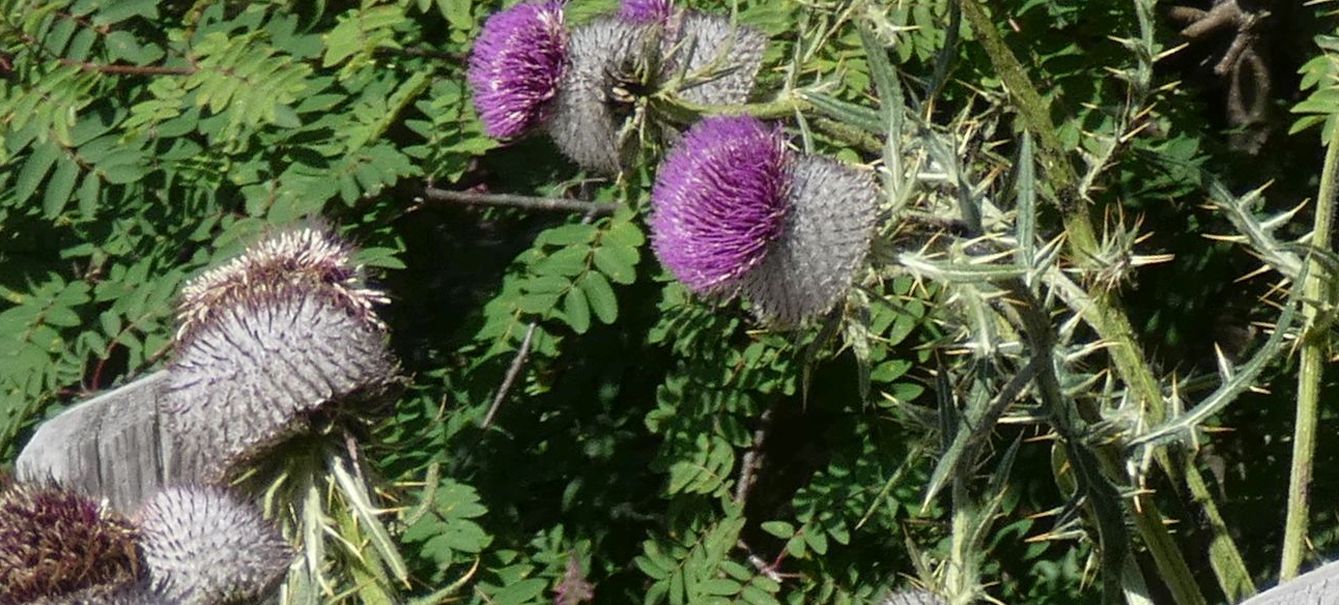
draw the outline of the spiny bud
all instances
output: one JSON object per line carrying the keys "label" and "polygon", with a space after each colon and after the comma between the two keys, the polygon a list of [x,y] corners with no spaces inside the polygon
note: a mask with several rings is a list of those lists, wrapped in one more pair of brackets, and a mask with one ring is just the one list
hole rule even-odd
{"label": "spiny bud", "polygon": [[581,167],[601,173],[617,173],[627,161],[628,151],[619,139],[619,133],[627,116],[622,101],[614,96],[621,83],[620,78],[634,70],[644,51],[651,31],[647,27],[613,18],[601,18],[578,28],[571,33],[569,40],[570,65],[561,81],[548,131],[555,143],[564,154]]}
{"label": "spiny bud", "polygon": [[[187,286],[182,321],[200,317],[178,344],[177,356],[171,365],[165,402],[167,420],[185,476],[201,481],[219,481],[240,464],[261,455],[265,449],[306,430],[311,415],[337,402],[384,395],[395,381],[396,366],[387,349],[385,329],[372,310],[373,303],[385,300],[381,294],[362,286],[348,247],[328,232],[308,228],[280,234],[249,248],[242,256]],[[208,310],[197,310],[194,305],[205,299],[216,301]]]}
{"label": "spiny bud", "polygon": [[735,24],[725,17],[689,11],[682,15],[673,40],[686,52],[686,74],[697,75],[696,81],[691,80],[678,93],[685,99],[695,103],[711,105],[728,105],[744,103],[748,101],[761,66],[767,40],[760,31]]}
{"label": "spiny bud", "polygon": [[561,1],[553,0],[524,2],[495,14],[487,20],[470,56],[468,78],[474,97],[474,102],[487,135],[496,138],[509,138],[518,136],[536,126],[544,119],[548,104],[557,92],[558,83],[567,65],[566,35]]}
{"label": "spiny bud", "polygon": [[276,529],[264,520],[256,509],[221,488],[192,486],[167,488],[148,501],[136,515],[142,532],[141,543],[152,589],[167,600],[182,605],[213,605],[258,599],[271,590],[282,577],[294,553]]}
{"label": "spiny bud", "polygon": [[877,190],[869,177],[828,158],[794,154],[785,149],[781,133],[749,117],[707,118],[692,128],[662,163],[652,194],[653,215],[651,219],[653,250],[670,271],[692,291],[730,296],[743,291],[764,323],[779,327],[792,326],[825,312],[842,299],[868,250],[874,222]]}
{"label": "spiny bud", "polygon": [[0,603],[59,602],[112,590],[136,582],[140,574],[140,556],[135,544],[136,532],[130,522],[85,496],[58,488],[16,484],[0,495]]}

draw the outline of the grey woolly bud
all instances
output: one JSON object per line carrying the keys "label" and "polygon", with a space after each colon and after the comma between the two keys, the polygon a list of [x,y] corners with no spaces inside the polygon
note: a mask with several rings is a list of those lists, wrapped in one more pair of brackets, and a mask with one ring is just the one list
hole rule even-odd
{"label": "grey woolly bud", "polygon": [[152,589],[167,601],[184,605],[211,605],[258,599],[271,590],[282,577],[294,554],[277,530],[263,519],[257,510],[221,488],[193,486],[167,488],[146,503],[137,515],[142,534],[141,543]]}
{"label": "grey woolly bud", "polygon": [[570,64],[561,81],[548,127],[549,134],[561,151],[582,168],[608,174],[617,173],[626,162],[631,151],[629,146],[620,144],[619,133],[627,113],[610,94],[618,84],[618,75],[631,70],[644,48],[645,38],[651,28],[607,16],[584,25],[571,32],[568,43]]}
{"label": "grey woolly bud", "polygon": [[740,283],[740,291],[750,299],[761,321],[777,327],[793,326],[825,312],[842,299],[868,252],[874,225],[878,192],[871,177],[830,158],[805,155],[795,159],[789,193],[790,207],[781,236],[774,240],[762,262],[745,274]]}
{"label": "grey woolly bud", "polygon": [[720,105],[745,103],[748,99],[761,66],[767,39],[761,32],[748,27],[734,24],[726,17],[689,11],[683,15],[676,42],[681,45],[681,52],[690,52],[686,64],[686,74],[704,76],[710,78],[682,89],[680,93],[683,98],[694,103]]}
{"label": "grey woolly bud", "polygon": [[301,286],[283,286],[251,297],[221,311],[182,346],[169,370],[170,379],[166,397],[167,417],[186,476],[206,481],[220,480],[242,463],[254,459],[270,447],[307,429],[310,415],[337,402],[381,396],[393,384],[397,368],[387,349],[384,330],[350,313],[346,307],[323,292],[308,290]]}
{"label": "grey woolly bud", "polygon": [[363,286],[349,246],[326,230],[307,228],[279,233],[247,249],[241,256],[191,282],[182,290],[182,327],[164,398],[166,424],[175,442],[173,451],[181,468],[175,475],[205,482],[217,481],[270,447],[305,430],[312,415],[336,402],[384,394],[395,381],[396,366],[387,348],[385,328],[371,308],[386,297]]}
{"label": "grey woolly bud", "polygon": [[879,601],[877,605],[947,605],[946,601],[932,593],[917,589],[906,589],[890,594]]}

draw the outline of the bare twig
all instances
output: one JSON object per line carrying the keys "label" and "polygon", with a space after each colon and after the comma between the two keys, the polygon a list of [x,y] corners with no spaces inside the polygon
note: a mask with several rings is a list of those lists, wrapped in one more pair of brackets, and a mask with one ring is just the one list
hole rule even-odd
{"label": "bare twig", "polygon": [[520,373],[529,354],[531,347],[534,333],[538,325],[538,321],[531,321],[528,326],[526,333],[487,413],[481,424],[481,428],[487,429],[491,424],[503,401],[504,401]]}
{"label": "bare twig", "polygon": [[775,569],[773,565],[769,563],[753,552],[749,545],[742,540],[735,545],[745,551],[748,561],[763,575],[773,581],[779,583],[783,581],[782,577]]}
{"label": "bare twig", "polygon": [[77,67],[83,71],[107,74],[130,75],[191,75],[198,71],[195,67],[189,66],[178,67],[162,66],[140,66],[116,64],[99,64],[62,58],[59,62],[67,66]]}
{"label": "bare twig", "polygon": [[734,499],[736,503],[742,507],[745,503],[752,488],[756,481],[756,474],[761,467],[763,462],[762,448],[772,421],[773,409],[769,407],[760,417],[759,425],[754,434],[752,447],[742,457],[738,481],[735,490]]}
{"label": "bare twig", "polygon": [[428,187],[424,191],[424,199],[435,201],[456,202],[471,205],[504,206],[535,210],[587,213],[597,216],[611,215],[618,208],[618,204],[567,199],[516,195],[447,190]]}

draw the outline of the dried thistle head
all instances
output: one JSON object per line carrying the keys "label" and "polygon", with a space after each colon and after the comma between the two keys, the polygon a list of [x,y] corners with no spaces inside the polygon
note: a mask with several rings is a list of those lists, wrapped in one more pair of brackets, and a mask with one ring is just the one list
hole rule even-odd
{"label": "dried thistle head", "polygon": [[328,232],[307,228],[278,234],[251,247],[239,257],[187,286],[182,322],[194,321],[180,342],[170,369],[165,402],[167,423],[187,477],[215,482],[285,439],[307,431],[310,419],[320,411],[339,411],[341,403],[383,397],[396,384],[397,367],[387,347],[385,328],[371,308],[385,296],[362,285],[359,269],[351,263],[351,249]]}
{"label": "dried thistle head", "polygon": [[142,532],[141,544],[152,590],[167,601],[181,605],[211,605],[251,601],[262,597],[277,585],[295,554],[274,527],[263,519],[258,510],[220,487],[187,486],[166,488],[148,501],[136,515]]}
{"label": "dried thistle head", "polygon": [[93,594],[134,584],[140,576],[140,555],[136,545],[137,531],[129,521],[87,497],[60,488],[28,485],[14,485],[0,495],[0,603],[26,603],[72,597],[78,594]]}
{"label": "dried thistle head", "polygon": [[792,326],[824,313],[841,300],[868,251],[874,225],[877,189],[870,177],[828,158],[795,154],[786,149],[780,132],[749,116],[705,119],[691,129],[661,164],[652,193],[653,214],[650,221],[653,248],[663,264],[690,289],[700,294],[745,294],[764,323],[780,327]]}
{"label": "dried thistle head", "polygon": [[364,286],[361,269],[352,262],[353,248],[327,228],[311,226],[277,232],[251,246],[242,254],[192,279],[183,287],[178,308],[179,327],[176,340],[184,343],[219,314],[264,292],[289,286],[305,286],[316,288],[364,321],[380,326],[381,322],[373,311],[374,305],[387,302],[384,294]]}
{"label": "dried thistle head", "polygon": [[509,138],[518,136],[539,125],[546,118],[549,103],[557,93],[558,83],[567,67],[568,57],[563,2],[556,0],[542,0],[521,3],[492,15],[486,22],[471,52],[468,76],[476,107],[487,134],[495,138]]}

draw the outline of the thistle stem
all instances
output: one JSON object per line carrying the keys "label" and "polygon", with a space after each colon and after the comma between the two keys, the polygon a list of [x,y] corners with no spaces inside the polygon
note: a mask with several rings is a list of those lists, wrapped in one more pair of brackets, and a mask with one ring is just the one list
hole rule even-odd
{"label": "thistle stem", "polygon": [[810,123],[816,129],[831,138],[867,153],[881,153],[884,145],[879,139],[860,129],[829,118],[817,115],[812,105],[794,94],[784,94],[776,99],[770,101],[732,105],[709,105],[693,103],[677,98],[672,99],[658,98],[655,102],[655,107],[672,120],[685,124],[690,124],[705,116],[726,115],[745,115],[765,120],[787,118],[799,113],[810,115]]}
{"label": "thistle stem", "polygon": [[[1053,187],[1063,214],[1070,257],[1078,262],[1094,256],[1099,244],[1087,207],[1075,186],[1081,181],[1059,138],[1045,102],[985,11],[981,0],[962,0],[962,10],[1013,100],[1020,120],[1039,142],[1039,159],[1046,177]],[[1166,415],[1166,406],[1158,380],[1145,360],[1128,318],[1111,293],[1095,292],[1089,297],[1092,304],[1078,310],[1104,341],[1111,343],[1110,354],[1118,373],[1147,407],[1150,419],[1157,421]],[[1182,605],[1206,602],[1182,555],[1168,536],[1150,499],[1139,495],[1140,504],[1130,511],[1176,601]],[[1210,523],[1215,532],[1210,561],[1225,593],[1232,595],[1248,594],[1255,591],[1237,549],[1223,527]],[[1173,462],[1166,452],[1160,452],[1156,460],[1174,482],[1180,481],[1183,472],[1194,497],[1210,520],[1219,518],[1216,505],[1194,466],[1186,461]]]}
{"label": "thistle stem", "polygon": [[[1311,333],[1322,310],[1321,306],[1329,286],[1329,277],[1324,266],[1312,258],[1302,288],[1304,326],[1301,346],[1297,407],[1294,431],[1292,459],[1280,572],[1280,580],[1285,581],[1297,576],[1305,552],[1309,510],[1309,489],[1312,477],[1318,415],[1318,402],[1323,374],[1324,342]],[[1318,193],[1311,244],[1318,251],[1326,252],[1330,250],[1336,190],[1336,172],[1339,168],[1339,127],[1331,129]]]}

